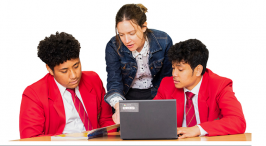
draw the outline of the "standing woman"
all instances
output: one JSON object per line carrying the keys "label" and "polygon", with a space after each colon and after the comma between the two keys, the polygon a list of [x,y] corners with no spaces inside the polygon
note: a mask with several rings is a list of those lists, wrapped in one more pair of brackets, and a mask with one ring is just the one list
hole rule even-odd
{"label": "standing woman", "polygon": [[106,61],[108,77],[107,78],[107,93],[105,96],[105,101],[111,105],[115,109],[115,113],[113,116],[114,123],[120,123],[119,111],[118,100],[142,100],[153,99],[157,93],[158,88],[162,79],[167,76],[171,76],[172,70],[172,65],[168,60],[167,53],[172,44],[172,40],[167,33],[157,30],[147,28],[146,16],[147,8],[141,4],[126,4],[119,9],[116,16],[116,36],[109,41],[106,47]]}

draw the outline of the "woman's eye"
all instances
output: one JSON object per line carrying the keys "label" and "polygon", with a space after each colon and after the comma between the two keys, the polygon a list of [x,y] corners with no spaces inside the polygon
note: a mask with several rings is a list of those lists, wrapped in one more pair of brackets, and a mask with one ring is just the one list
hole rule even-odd
{"label": "woman's eye", "polygon": [[74,67],[77,68],[78,68],[78,64],[77,66]]}
{"label": "woman's eye", "polygon": [[62,73],[66,73],[68,71],[62,71]]}

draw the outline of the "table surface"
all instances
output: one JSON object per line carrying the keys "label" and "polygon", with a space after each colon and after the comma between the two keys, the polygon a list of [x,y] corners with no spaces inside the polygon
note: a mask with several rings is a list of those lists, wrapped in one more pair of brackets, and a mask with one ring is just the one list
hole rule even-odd
{"label": "table surface", "polygon": [[207,137],[209,136],[197,137],[181,139],[177,139],[159,140],[122,140],[120,137],[120,136],[119,132],[114,132],[112,133],[108,133],[108,135],[107,136],[90,139],[88,140],[87,137],[87,133],[80,133],[68,134],[64,134],[56,136],[43,136],[39,137],[27,138],[23,139],[15,140],[14,141],[251,141],[251,133],[238,134],[234,135],[217,136]]}

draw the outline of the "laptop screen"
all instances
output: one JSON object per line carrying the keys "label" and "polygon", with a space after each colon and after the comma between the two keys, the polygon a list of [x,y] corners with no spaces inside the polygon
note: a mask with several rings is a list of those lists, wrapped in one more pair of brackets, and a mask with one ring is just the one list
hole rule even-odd
{"label": "laptop screen", "polygon": [[120,122],[121,138],[124,139],[170,139],[177,138],[177,132],[176,109],[176,100],[175,99],[171,100],[124,100],[119,102],[120,118]]}

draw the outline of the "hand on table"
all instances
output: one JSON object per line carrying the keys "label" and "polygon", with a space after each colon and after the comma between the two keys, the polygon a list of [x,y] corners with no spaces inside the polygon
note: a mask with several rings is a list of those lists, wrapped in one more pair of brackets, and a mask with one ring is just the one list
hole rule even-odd
{"label": "hand on table", "polygon": [[120,120],[119,107],[119,102],[115,104],[114,109],[115,107],[115,112],[112,117],[112,118],[115,123],[116,124],[120,124]]}
{"label": "hand on table", "polygon": [[178,136],[180,133],[180,136],[178,138],[180,139],[192,137],[196,137],[200,135],[200,130],[198,126],[195,126],[191,127],[179,127],[177,128],[177,132]]}

